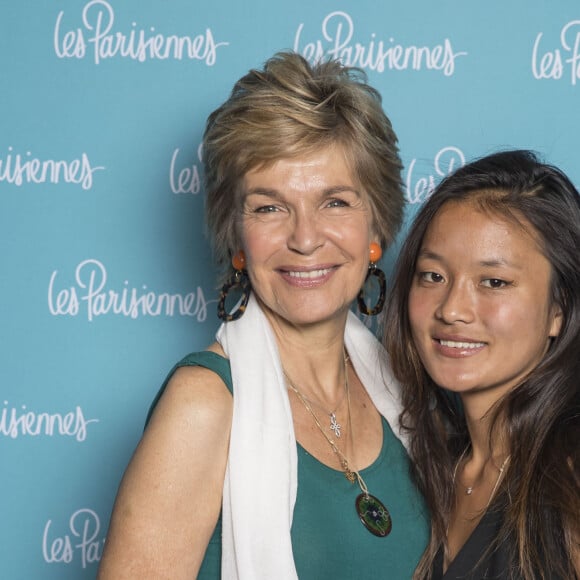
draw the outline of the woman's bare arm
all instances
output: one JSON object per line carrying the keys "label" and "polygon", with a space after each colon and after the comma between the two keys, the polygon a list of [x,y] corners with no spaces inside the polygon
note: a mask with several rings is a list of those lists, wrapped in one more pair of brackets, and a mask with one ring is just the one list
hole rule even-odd
{"label": "woman's bare arm", "polygon": [[124,475],[115,504],[98,576],[99,580],[113,580],[150,578],[178,580],[195,578],[203,559],[210,538],[220,513],[232,415],[232,397],[221,379],[212,371],[199,367],[184,367],[176,371],[161,398],[139,445]]}

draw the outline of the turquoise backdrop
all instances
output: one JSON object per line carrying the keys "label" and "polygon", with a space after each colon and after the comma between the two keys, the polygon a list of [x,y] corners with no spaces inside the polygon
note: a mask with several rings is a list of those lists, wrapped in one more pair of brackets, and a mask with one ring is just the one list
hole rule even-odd
{"label": "turquoise backdrop", "polygon": [[[180,0],[2,0],[0,23],[0,339],[1,343],[0,388],[0,577],[9,580],[81,580],[95,577],[114,497],[123,471],[140,436],[146,409],[175,359],[210,342],[217,327],[215,271],[204,234],[200,141],[205,118],[227,95],[235,80],[280,49],[294,49],[311,59],[334,57],[363,68],[380,92],[400,139],[409,218],[443,175],[472,158],[503,147],[533,148],[580,183],[580,3],[576,0],[413,0],[223,1]],[[397,248],[383,259],[388,273]]]}

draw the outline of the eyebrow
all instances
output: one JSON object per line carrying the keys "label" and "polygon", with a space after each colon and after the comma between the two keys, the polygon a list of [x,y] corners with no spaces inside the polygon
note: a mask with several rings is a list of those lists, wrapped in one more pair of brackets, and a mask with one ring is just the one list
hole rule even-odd
{"label": "eyebrow", "polygon": [[496,259],[484,260],[480,262],[480,265],[487,267],[498,267],[505,266],[518,269],[521,269],[521,267],[504,259]]}
{"label": "eyebrow", "polygon": [[254,194],[257,195],[262,195],[270,197],[275,197],[279,196],[279,192],[276,190],[265,188],[258,187],[250,189],[244,191],[245,196]]}
{"label": "eyebrow", "polygon": [[[361,194],[354,186],[344,185],[335,185],[322,190],[323,197],[327,197],[344,192],[351,192],[361,198]],[[245,196],[251,195],[253,194],[276,198],[281,196],[281,193],[275,189],[259,187],[255,187],[245,191]]]}
{"label": "eyebrow", "polygon": [[[491,258],[493,259],[482,260],[477,263],[483,267],[509,267],[520,270],[523,267],[515,263],[510,262],[502,258]],[[421,250],[418,255],[418,258],[431,259],[435,261],[441,262],[445,262],[445,258],[438,253],[427,250]]]}
{"label": "eyebrow", "polygon": [[434,252],[422,249],[418,252],[417,259],[421,258],[430,259],[437,261],[444,261],[443,257],[438,254]]}

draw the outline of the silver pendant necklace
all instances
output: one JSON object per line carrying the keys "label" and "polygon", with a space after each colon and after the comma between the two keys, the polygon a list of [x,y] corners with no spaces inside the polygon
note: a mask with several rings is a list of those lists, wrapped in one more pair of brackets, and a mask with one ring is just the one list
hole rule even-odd
{"label": "silver pendant necklace", "polygon": [[[498,469],[498,475],[496,479],[490,495],[486,505],[486,510],[490,504],[494,496],[501,481],[504,472],[508,462],[509,462],[511,455],[508,454]],[[460,456],[454,468],[452,480],[453,479],[454,485],[457,477],[457,472],[460,465],[465,458],[466,453],[469,448],[469,444],[464,450]],[[464,493],[469,496],[473,494],[474,490],[474,486],[466,486],[457,481],[464,489]]]}
{"label": "silver pendant necklace", "polygon": [[339,438],[341,437],[341,426],[337,421],[335,412],[331,412],[330,414],[329,412],[330,420],[330,430],[332,430],[336,437]]}
{"label": "silver pendant necklace", "polygon": [[284,373],[289,384],[292,389],[299,397],[307,402],[311,407],[315,406],[322,410],[329,417],[330,423],[328,429],[333,432],[336,438],[340,438],[341,436],[343,427],[337,420],[336,413],[344,401],[348,389],[346,371],[346,358],[345,360],[345,377],[344,390],[340,400],[333,411],[326,410],[320,403],[311,400],[299,391],[295,385],[291,381],[284,371]]}

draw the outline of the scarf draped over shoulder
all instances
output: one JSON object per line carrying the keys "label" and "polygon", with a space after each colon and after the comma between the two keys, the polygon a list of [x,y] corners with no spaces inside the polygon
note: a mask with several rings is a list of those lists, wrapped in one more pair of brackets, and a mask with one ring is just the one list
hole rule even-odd
{"label": "scarf draped over shoulder", "polygon": [[[222,578],[229,580],[298,580],[293,557],[290,532],[297,491],[297,449],[289,400],[276,341],[272,329],[253,294],[241,319],[221,325],[216,337],[230,361],[234,389],[232,422],[228,460],[224,484],[222,514]],[[349,312],[345,332],[345,345],[354,369],[376,407],[389,423],[395,435],[406,445],[407,441],[402,436],[398,418],[400,413],[399,387],[390,370],[387,354],[374,336],[354,314]]]}

